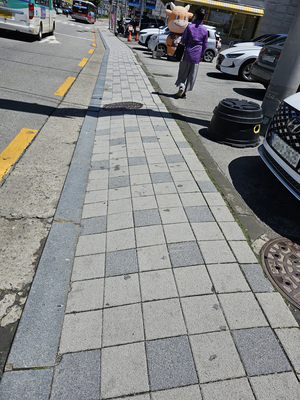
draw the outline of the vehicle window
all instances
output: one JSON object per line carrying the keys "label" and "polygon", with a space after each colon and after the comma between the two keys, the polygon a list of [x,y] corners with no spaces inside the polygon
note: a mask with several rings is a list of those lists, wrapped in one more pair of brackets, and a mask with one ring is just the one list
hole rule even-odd
{"label": "vehicle window", "polygon": [[49,7],[49,0],[35,0],[35,4],[38,4],[44,6]]}

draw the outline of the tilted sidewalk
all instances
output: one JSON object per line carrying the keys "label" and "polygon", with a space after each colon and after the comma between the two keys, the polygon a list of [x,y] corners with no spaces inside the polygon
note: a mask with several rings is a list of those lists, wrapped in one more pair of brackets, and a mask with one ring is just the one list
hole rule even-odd
{"label": "tilted sidewalk", "polygon": [[[62,217],[58,212],[43,255],[43,260],[47,259],[48,268],[39,267],[8,361],[0,388],[0,400],[20,399],[85,400],[129,398],[139,400],[251,400],[299,400],[300,390],[297,376],[300,372],[299,328],[287,306],[265,277],[241,230],[177,125],[153,89],[148,79],[129,48],[108,31],[103,31],[102,35],[109,51],[104,88],[101,105],[130,101],[143,103],[142,109],[121,111],[100,109],[81,218]],[[75,186],[80,176],[80,162],[71,181]],[[68,210],[72,210],[72,197],[61,200]],[[70,243],[78,238],[75,255]],[[55,249],[50,247],[57,237],[61,240]],[[51,270],[57,270],[58,279],[54,279]]]}

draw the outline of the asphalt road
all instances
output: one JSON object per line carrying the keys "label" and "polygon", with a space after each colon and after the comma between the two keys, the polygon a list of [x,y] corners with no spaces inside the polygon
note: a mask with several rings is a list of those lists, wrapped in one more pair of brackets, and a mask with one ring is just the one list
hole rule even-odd
{"label": "asphalt road", "polygon": [[[199,148],[205,149],[209,155],[203,161],[236,213],[252,242],[261,237],[265,240],[280,236],[284,236],[295,242],[300,244],[300,222],[299,203],[281,183],[274,176],[265,165],[258,154],[258,146],[251,148],[236,148],[215,142],[208,136],[207,129],[212,118],[214,109],[223,98],[237,98],[255,102],[261,105],[265,94],[265,88],[258,83],[241,81],[237,78],[220,73],[215,67],[215,60],[211,63],[201,63],[196,83],[192,92],[188,92],[186,100],[175,98],[176,88],[174,84],[177,77],[178,63],[169,61],[165,58],[153,58],[151,52],[134,42],[130,43],[121,38],[132,48],[140,61],[145,67],[151,80],[157,84],[157,91],[184,129],[184,123],[188,123],[188,125],[198,139]],[[196,140],[192,145],[197,146]]]}
{"label": "asphalt road", "polygon": [[91,49],[92,33],[94,26],[77,22],[63,15],[57,15],[55,36],[47,35],[39,42],[34,36],[5,31],[0,31],[0,47],[1,51],[0,68],[0,86],[1,90],[0,101],[0,154],[23,128],[40,130],[49,117],[62,101],[62,97],[53,94],[65,81],[69,76],[77,77],[83,68],[77,65],[88,55],[88,50]]}

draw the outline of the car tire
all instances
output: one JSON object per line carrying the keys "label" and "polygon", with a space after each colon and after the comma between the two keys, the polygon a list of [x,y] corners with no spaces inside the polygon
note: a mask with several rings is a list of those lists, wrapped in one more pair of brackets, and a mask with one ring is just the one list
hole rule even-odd
{"label": "car tire", "polygon": [[161,55],[162,57],[166,55],[167,51],[167,49],[165,45],[161,43],[157,44],[157,45],[155,49],[156,51],[160,51],[161,53]]}
{"label": "car tire", "polygon": [[37,36],[37,40],[40,41],[42,40],[42,34],[43,36],[42,31],[42,24],[40,24],[39,29]]}
{"label": "car tire", "polygon": [[250,77],[250,73],[251,67],[255,59],[250,59],[243,63],[241,67],[240,68],[239,73],[239,77],[240,79],[248,82],[253,81],[253,78]]}
{"label": "car tire", "polygon": [[206,50],[203,57],[203,61],[208,62],[212,62],[215,56],[214,52],[212,50],[208,49],[209,50]]}
{"label": "car tire", "polygon": [[55,22],[53,22],[53,28],[50,32],[50,35],[54,35],[55,27]]}

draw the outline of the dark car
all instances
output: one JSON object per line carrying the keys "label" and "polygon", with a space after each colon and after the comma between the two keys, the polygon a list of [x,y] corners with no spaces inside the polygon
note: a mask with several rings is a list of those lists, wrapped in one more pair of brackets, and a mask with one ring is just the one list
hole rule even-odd
{"label": "dark car", "polygon": [[[143,29],[152,28],[159,28],[165,26],[165,21],[161,19],[153,18],[147,17],[149,16],[144,16],[143,18],[142,16],[140,30],[141,32]],[[134,28],[134,30],[136,26],[139,25],[139,19],[133,19],[126,25],[125,30],[125,36],[128,36],[128,25],[132,25]]]}
{"label": "dark car", "polygon": [[72,14],[72,8],[68,7],[63,7],[62,10],[63,14],[67,16],[67,17]]}
{"label": "dark car", "polygon": [[252,68],[250,72],[250,76],[252,80],[258,82],[262,84],[267,88],[270,82],[278,61],[280,57],[284,42],[276,45],[267,45],[262,48],[256,61],[252,64]]}

